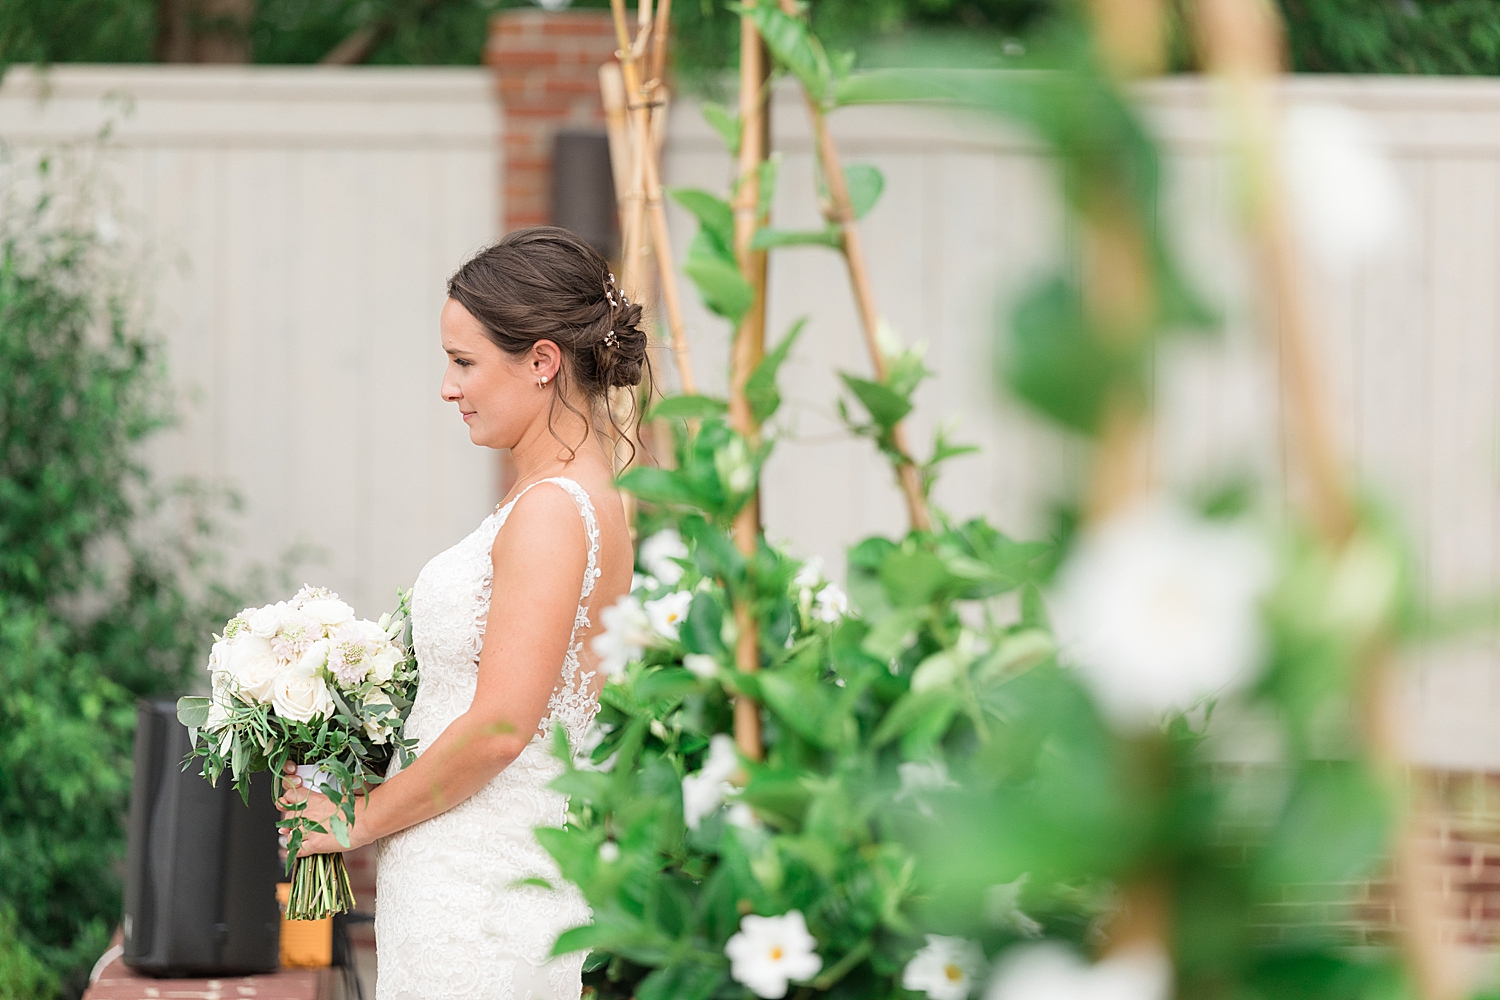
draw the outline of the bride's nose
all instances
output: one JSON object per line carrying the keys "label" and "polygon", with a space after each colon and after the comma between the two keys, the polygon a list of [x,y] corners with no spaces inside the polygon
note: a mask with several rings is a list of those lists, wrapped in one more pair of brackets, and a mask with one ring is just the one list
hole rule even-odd
{"label": "bride's nose", "polygon": [[456,403],[462,397],[462,393],[455,382],[445,375],[440,387],[440,397],[446,402]]}

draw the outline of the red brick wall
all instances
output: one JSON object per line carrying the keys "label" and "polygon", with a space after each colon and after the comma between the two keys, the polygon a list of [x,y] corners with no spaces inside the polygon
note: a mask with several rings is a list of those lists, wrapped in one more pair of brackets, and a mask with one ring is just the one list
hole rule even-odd
{"label": "red brick wall", "polygon": [[496,83],[503,114],[503,230],[549,222],[550,176],[553,135],[563,126],[604,124],[598,81],[598,67],[615,56],[615,34],[607,11],[571,11],[549,12],[538,9],[519,9],[502,12],[491,19],[485,60],[496,72]]}

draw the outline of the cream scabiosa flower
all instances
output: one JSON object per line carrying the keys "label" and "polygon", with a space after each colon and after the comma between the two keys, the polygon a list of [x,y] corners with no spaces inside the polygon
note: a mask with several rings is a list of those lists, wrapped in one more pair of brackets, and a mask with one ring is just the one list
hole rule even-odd
{"label": "cream scabiosa flower", "polygon": [[681,579],[686,571],[676,559],[688,559],[689,552],[679,533],[673,528],[666,528],[657,532],[641,543],[639,553],[640,562],[651,577],[668,586],[675,586]]}
{"label": "cream scabiosa flower", "polygon": [[645,602],[644,609],[653,630],[663,638],[673,641],[678,639],[681,622],[686,616],[692,600],[691,591],[673,591],[657,599]]}
{"label": "cream scabiosa flower", "polygon": [[986,1000],[1169,1000],[1172,970],[1169,962],[1160,951],[1144,947],[1126,949],[1091,966],[1069,947],[1053,942],[1041,942],[1011,949],[999,964],[984,996]]}
{"label": "cream scabiosa flower", "polygon": [[702,819],[718,810],[733,789],[730,779],[739,767],[738,755],[732,738],[722,733],[711,737],[709,754],[698,772],[684,777],[682,783],[684,819],[688,828],[697,829]]}
{"label": "cream scabiosa flower", "polygon": [[632,595],[627,594],[601,612],[603,631],[592,640],[591,648],[600,659],[598,669],[607,678],[621,675],[629,663],[640,658],[651,639],[650,622],[639,600]]}
{"label": "cream scabiosa flower", "polygon": [[925,993],[932,1000],[966,1000],[972,991],[976,980],[984,966],[984,952],[974,943],[962,938],[928,934],[924,945],[905,966],[902,976],[902,988]]}
{"label": "cream scabiosa flower", "polygon": [[1139,728],[1155,724],[1163,713],[1190,708],[1201,699],[1249,680],[1265,646],[1258,601],[1271,583],[1273,563],[1268,549],[1243,526],[1206,520],[1163,501],[1150,501],[1089,530],[1060,571],[1051,604],[1061,649],[1093,692],[1102,710],[1117,726]]}
{"label": "cream scabiosa flower", "polygon": [[816,950],[817,942],[808,931],[802,911],[794,910],[778,917],[747,915],[742,919],[739,931],[725,944],[725,955],[731,959],[731,977],[765,1000],[778,1000],[786,995],[790,980],[808,980],[822,969],[822,961]]}

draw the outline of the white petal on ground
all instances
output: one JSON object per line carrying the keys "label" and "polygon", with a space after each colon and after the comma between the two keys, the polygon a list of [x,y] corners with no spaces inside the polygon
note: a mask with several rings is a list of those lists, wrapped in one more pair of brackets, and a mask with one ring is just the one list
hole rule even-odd
{"label": "white petal on ground", "polygon": [[1329,105],[1306,105],[1289,109],[1284,124],[1282,160],[1293,219],[1310,252],[1328,267],[1343,271],[1396,243],[1406,223],[1406,205],[1397,171],[1366,118],[1344,107]]}
{"label": "white petal on ground", "polygon": [[1173,970],[1166,956],[1157,950],[1141,947],[1127,949],[1090,966],[1073,948],[1054,942],[1042,942],[1012,948],[1000,959],[983,1000],[1169,1000]]}
{"label": "white petal on ground", "polygon": [[1161,500],[1140,505],[1090,530],[1079,542],[1060,572],[1051,604],[1064,659],[1075,666],[1107,716],[1118,726],[1134,729],[1156,724],[1164,713],[1188,709],[1205,698],[1249,681],[1266,646],[1258,601],[1272,581],[1273,559],[1261,539],[1244,526],[1207,520]]}
{"label": "white petal on ground", "polygon": [[817,942],[807,930],[803,913],[794,910],[778,917],[744,916],[739,931],[725,944],[725,955],[731,959],[731,977],[765,1000],[778,1000],[786,995],[790,980],[808,980],[822,969],[822,961],[816,951]]}
{"label": "white petal on ground", "polygon": [[984,954],[977,944],[962,938],[928,934],[926,944],[916,953],[903,970],[902,988],[925,993],[932,1000],[965,1000],[973,990],[975,982],[984,968]]}

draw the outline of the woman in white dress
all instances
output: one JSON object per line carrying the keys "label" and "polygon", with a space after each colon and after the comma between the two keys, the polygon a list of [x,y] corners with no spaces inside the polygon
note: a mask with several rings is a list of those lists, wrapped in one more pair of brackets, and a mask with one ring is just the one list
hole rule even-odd
{"label": "woman in white dress", "polygon": [[[551,957],[559,932],[588,922],[589,910],[577,888],[565,882],[531,831],[565,821],[566,799],[547,786],[564,768],[554,754],[552,731],[560,724],[576,748],[593,717],[601,684],[590,647],[600,612],[629,590],[634,560],[623,507],[615,490],[605,434],[609,388],[637,385],[647,364],[639,306],[625,300],[601,255],[566,230],[540,227],[514,232],[463,265],[451,279],[439,326],[448,360],[441,396],[458,407],[475,445],[510,449],[518,478],[506,499],[469,536],[429,561],[414,584],[411,628],[421,676],[406,732],[418,740],[417,759],[362,799],[350,840],[355,847],[378,840],[377,898],[378,1000],[549,1000],[580,997],[583,953]],[[308,814],[321,819],[333,811],[325,797],[293,787],[287,801],[308,801]],[[331,836],[311,835],[302,854],[341,850]]]}

